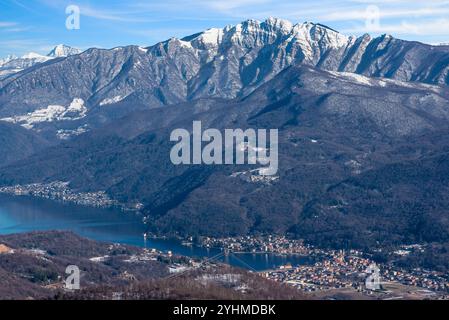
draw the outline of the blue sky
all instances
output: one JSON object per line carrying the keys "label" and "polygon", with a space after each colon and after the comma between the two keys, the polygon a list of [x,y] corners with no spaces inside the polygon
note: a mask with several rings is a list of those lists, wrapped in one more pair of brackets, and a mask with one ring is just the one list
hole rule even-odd
{"label": "blue sky", "polygon": [[[0,58],[9,54],[21,55],[30,51],[46,53],[55,45],[61,43],[85,49],[91,47],[111,48],[116,46],[132,44],[148,46],[171,37],[182,37],[212,27],[221,27],[251,18],[261,20],[271,16],[287,19],[293,22],[313,21],[325,24],[345,34],[359,35],[367,32],[375,35],[384,33],[388,33],[400,38],[431,43],[449,42],[449,0],[429,0],[425,1],[385,0],[376,1],[358,0],[333,1],[327,0],[304,1],[300,0],[227,0],[223,1],[207,0],[137,0],[133,1],[103,0],[92,1],[82,0],[0,0]],[[72,4],[80,7],[81,18],[80,30],[67,30],[65,24],[67,17],[65,11],[67,6]]]}

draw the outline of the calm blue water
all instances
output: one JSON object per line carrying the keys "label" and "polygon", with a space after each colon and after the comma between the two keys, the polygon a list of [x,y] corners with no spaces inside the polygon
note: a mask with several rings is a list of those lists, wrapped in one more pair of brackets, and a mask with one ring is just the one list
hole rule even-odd
{"label": "calm blue water", "polygon": [[[145,227],[141,222],[141,218],[132,213],[128,213],[113,209],[104,209],[57,203],[52,201],[27,197],[17,197],[0,195],[0,234],[6,234],[21,233],[33,231],[64,230],[71,231],[79,235],[93,240],[126,244],[150,248],[155,248],[162,251],[171,251],[176,254],[194,257],[212,257],[220,253],[220,249],[209,249],[192,246],[184,246],[177,240],[144,240],[142,235],[145,231]],[[300,265],[310,262],[308,258],[297,256],[283,256],[267,254],[237,254],[235,259],[232,255],[221,260],[232,265],[249,269],[264,270],[288,263],[295,265]]]}

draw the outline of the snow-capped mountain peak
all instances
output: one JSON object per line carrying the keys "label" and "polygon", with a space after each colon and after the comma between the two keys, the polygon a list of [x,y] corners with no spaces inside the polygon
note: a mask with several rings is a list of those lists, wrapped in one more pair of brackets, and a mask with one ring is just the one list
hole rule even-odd
{"label": "snow-capped mountain peak", "polygon": [[282,30],[284,30],[288,32],[292,30],[293,26],[294,26],[293,23],[287,20],[273,17],[269,17],[265,22],[266,24]]}
{"label": "snow-capped mountain peak", "polygon": [[0,79],[1,79],[10,75],[21,71],[34,65],[38,63],[42,63],[52,59],[53,58],[45,56],[34,52],[29,53],[22,56],[23,57],[10,56],[0,61]]}
{"label": "snow-capped mountain peak", "polygon": [[60,44],[51,50],[49,54],[46,55],[49,57],[55,58],[58,57],[65,57],[81,53],[81,50],[62,44]]}
{"label": "snow-capped mountain peak", "polygon": [[224,28],[212,28],[200,33],[181,39],[185,42],[189,42],[194,48],[202,49],[207,48],[217,48],[224,44],[226,45],[233,44],[248,46],[268,44],[283,37],[287,37],[289,41],[302,42],[309,47],[315,46],[318,42],[324,48],[339,48],[347,45],[352,38],[344,35],[326,26],[309,22],[294,24],[287,20],[271,17],[262,22],[253,19],[247,20],[236,25],[229,25]]}
{"label": "snow-capped mountain peak", "polygon": [[21,59],[38,59],[45,60],[47,59],[48,61],[47,57],[34,52],[30,52],[26,54],[21,57]]}
{"label": "snow-capped mountain peak", "polygon": [[[86,108],[104,107],[101,112],[108,113],[108,109],[114,110],[122,105],[147,105],[153,107],[175,104],[206,97],[233,99],[246,96],[291,66],[307,66],[323,70],[360,74],[350,79],[366,86],[373,83],[362,76],[384,77],[402,81],[418,81],[436,84],[447,84],[449,51],[442,47],[435,51],[433,47],[392,38],[385,35],[374,38],[366,34],[359,37],[348,37],[324,25],[308,22],[294,24],[284,19],[269,18],[263,21],[249,20],[222,28],[214,28],[179,39],[175,38],[144,48],[135,46],[119,47],[108,50],[90,49],[80,56],[52,60],[27,72],[0,82],[3,86],[0,106],[7,110],[2,117],[17,118],[32,115],[32,119],[41,118],[41,113],[48,114],[47,106],[64,106],[68,105],[67,96],[71,99],[79,97],[86,101]],[[0,80],[3,75],[12,74],[32,65],[35,61],[23,59],[19,65],[18,59],[9,62],[6,67],[0,66]],[[45,59],[61,56],[75,52],[60,44]],[[425,57],[429,54],[436,54],[435,62],[429,69]],[[57,128],[65,131],[66,117],[60,116],[61,126]],[[403,59],[393,59],[400,50],[404,50]],[[94,80],[89,71],[93,67],[97,72]],[[31,91],[35,93],[32,100],[26,100]],[[41,94],[41,85],[50,94]],[[40,84],[36,88],[36,79],[43,79]],[[95,80],[101,79],[101,87]],[[63,114],[65,109],[57,108]],[[23,97],[24,104],[18,97]]]}
{"label": "snow-capped mountain peak", "polygon": [[38,63],[42,63],[59,57],[66,57],[72,55],[77,54],[81,52],[79,49],[68,46],[61,44],[52,49],[47,55],[43,55],[34,52],[30,52],[24,55],[19,58],[13,55],[8,56],[4,59],[0,59],[0,79],[21,71],[34,65]]}
{"label": "snow-capped mountain peak", "polygon": [[18,58],[14,55],[8,55],[6,58],[2,59],[0,59],[0,66],[1,66],[15,59],[16,59]]}
{"label": "snow-capped mountain peak", "polygon": [[219,28],[212,28],[203,32],[199,37],[194,40],[196,40],[201,43],[207,45],[211,45],[215,46],[219,45],[222,41],[224,30]]}

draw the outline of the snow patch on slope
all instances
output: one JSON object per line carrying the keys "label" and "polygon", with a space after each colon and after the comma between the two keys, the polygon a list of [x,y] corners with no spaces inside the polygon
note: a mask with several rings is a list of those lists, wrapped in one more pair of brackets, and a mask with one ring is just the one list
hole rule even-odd
{"label": "snow patch on slope", "polygon": [[367,86],[374,86],[383,87],[394,86],[422,90],[429,90],[437,94],[441,92],[442,90],[440,86],[428,84],[413,82],[406,82],[392,79],[384,78],[373,78],[353,73],[345,72],[327,71],[331,74],[337,77],[342,78],[348,81],[359,84]]}
{"label": "snow patch on slope", "polygon": [[62,129],[58,130],[56,134],[59,139],[63,140],[67,140],[74,136],[77,136],[87,132],[88,130],[88,126],[86,125],[82,126],[81,126],[76,129],[72,130],[64,130]]}
{"label": "snow patch on slope", "polygon": [[222,40],[224,32],[223,29],[215,28],[211,28],[202,33],[200,37],[198,38],[202,43],[217,46]]}
{"label": "snow patch on slope", "polygon": [[85,117],[87,113],[87,109],[84,104],[84,100],[79,98],[75,98],[69,106],[54,105],[50,105],[45,108],[36,110],[25,115],[4,118],[0,120],[19,124],[28,129],[33,129],[36,124],[44,122],[67,121],[71,121],[80,119]]}
{"label": "snow patch on slope", "polygon": [[107,98],[101,101],[99,105],[102,106],[114,104],[119,102],[126,98],[126,96],[123,96],[119,95],[112,98]]}
{"label": "snow patch on slope", "polygon": [[373,86],[377,84],[375,80],[371,78],[367,77],[357,74],[345,72],[340,72],[330,71],[329,73],[333,75],[338,77],[342,77],[347,80],[360,84],[369,86]]}

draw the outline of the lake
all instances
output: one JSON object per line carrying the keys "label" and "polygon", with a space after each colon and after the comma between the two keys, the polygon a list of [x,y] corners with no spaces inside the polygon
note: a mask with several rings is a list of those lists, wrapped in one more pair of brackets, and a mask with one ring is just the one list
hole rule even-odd
{"label": "lake", "polygon": [[[144,240],[143,235],[145,228],[139,216],[132,212],[125,212],[115,209],[94,208],[69,204],[65,204],[43,199],[28,197],[18,197],[6,195],[0,195],[0,234],[24,233],[34,231],[63,230],[71,231],[81,236],[98,241],[118,243],[150,248],[154,248],[161,251],[171,251],[176,254],[193,257],[205,258],[214,256],[221,253],[221,249],[210,249],[193,246],[183,246],[180,241],[174,240],[152,239]],[[241,253],[223,258],[219,260],[238,267],[260,271],[270,269],[290,262],[294,266],[310,263],[310,258],[294,255],[290,256],[282,255]]]}

